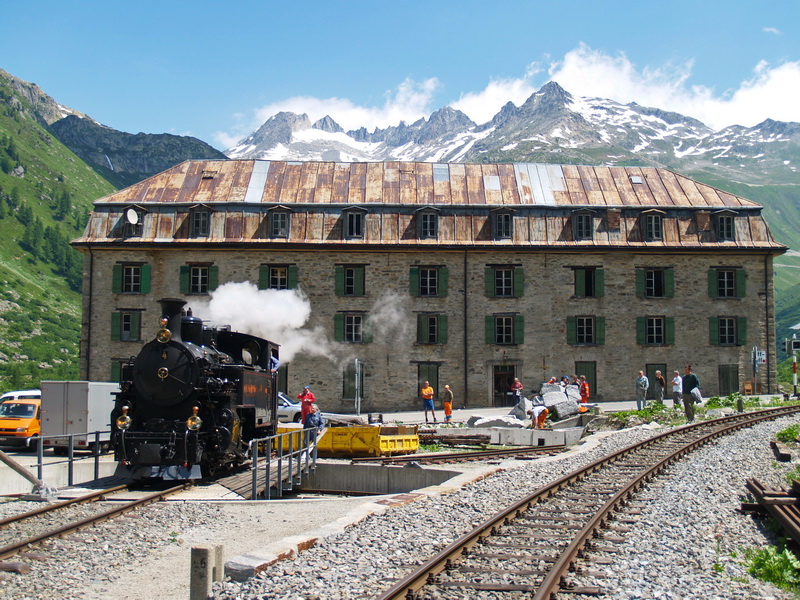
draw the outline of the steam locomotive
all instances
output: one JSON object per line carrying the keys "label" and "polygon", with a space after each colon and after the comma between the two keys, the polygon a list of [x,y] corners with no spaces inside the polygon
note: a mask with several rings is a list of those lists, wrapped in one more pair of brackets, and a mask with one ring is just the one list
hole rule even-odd
{"label": "steam locomotive", "polygon": [[248,459],[248,441],[275,434],[277,424],[277,392],[274,372],[278,363],[278,345],[255,336],[230,331],[229,327],[214,328],[203,325],[202,320],[183,310],[186,303],[182,299],[166,298],[159,301],[163,314],[156,336],[123,366],[121,386],[111,415],[112,439],[118,475],[135,478],[196,479],[239,466]]}

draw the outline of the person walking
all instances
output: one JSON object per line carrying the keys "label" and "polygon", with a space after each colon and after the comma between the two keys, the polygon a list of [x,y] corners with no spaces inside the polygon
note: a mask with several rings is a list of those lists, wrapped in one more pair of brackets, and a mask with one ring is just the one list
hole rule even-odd
{"label": "person walking", "polygon": [[649,381],[644,372],[640,370],[637,378],[635,384],[637,410],[643,410],[646,405],[646,396],[649,385]]}
{"label": "person walking", "polygon": [[525,388],[518,378],[514,378],[514,380],[511,386],[511,390],[513,394],[515,404],[519,403],[522,398],[522,390]]}
{"label": "person walking", "polygon": [[699,378],[693,373],[691,364],[685,367],[685,373],[682,379],[682,386],[683,404],[687,422],[693,422],[695,415],[694,407],[695,401],[691,391],[695,388],[699,388]]}
{"label": "person walking", "polygon": [[301,393],[296,397],[300,400],[301,406],[301,423],[304,423],[307,415],[311,412],[311,407],[315,402],[315,397],[313,393],[308,385],[306,385]]}
{"label": "person walking", "polygon": [[590,387],[587,380],[585,375],[581,375],[579,379],[579,386],[581,401],[581,403],[587,403],[589,399],[590,395]]}
{"label": "person walking", "polygon": [[673,374],[672,383],[673,401],[675,409],[682,405],[682,378],[680,375],[678,370],[674,370]]}
{"label": "person walking", "polygon": [[655,375],[655,401],[660,404],[663,404],[666,385],[666,381],[662,374],[661,370],[656,370]]}
{"label": "person walking", "polygon": [[444,385],[444,390],[445,388],[443,402],[444,414],[445,416],[444,421],[447,423],[451,422],[452,415],[453,393],[449,385]]}
{"label": "person walking", "polygon": [[434,391],[427,380],[425,381],[420,393],[423,400],[423,404],[425,416],[425,422],[429,423],[428,415],[428,411],[431,411],[434,423],[437,423],[434,405]]}

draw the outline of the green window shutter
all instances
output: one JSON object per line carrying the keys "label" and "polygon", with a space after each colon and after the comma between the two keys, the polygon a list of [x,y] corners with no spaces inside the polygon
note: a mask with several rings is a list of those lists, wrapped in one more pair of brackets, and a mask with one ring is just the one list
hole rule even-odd
{"label": "green window shutter", "polygon": [[448,286],[449,272],[446,266],[439,269],[438,286],[437,295],[441,297],[446,297],[448,294]]}
{"label": "green window shutter", "polygon": [[372,343],[373,339],[373,333],[372,320],[365,315],[363,320],[362,343]]}
{"label": "green window shutter", "polygon": [[514,320],[514,344],[524,344],[524,316],[520,314],[521,315],[515,315]]}
{"label": "green window shutter", "polygon": [[131,312],[131,341],[137,341],[141,339],[141,330],[140,326],[141,314],[139,311]]}
{"label": "green window shutter", "polygon": [[211,291],[215,290],[218,286],[218,273],[219,269],[218,266],[213,265],[209,267],[209,281],[208,290]]}
{"label": "green window shutter", "polygon": [[747,317],[737,317],[737,344],[742,345],[747,344]]}
{"label": "green window shutter", "polygon": [[710,344],[715,346],[719,344],[719,321],[717,317],[709,317],[709,324]]}
{"label": "green window shutter", "polygon": [[645,271],[642,269],[636,269],[636,296],[640,298],[645,297]]}
{"label": "green window shutter", "polygon": [[141,293],[145,294],[150,293],[151,287],[151,266],[148,264],[143,264],[141,267]]}
{"label": "green window shutter", "polygon": [[439,340],[438,340],[440,344],[447,344],[448,324],[447,315],[438,315],[439,335]]}
{"label": "green window shutter", "polygon": [[671,269],[665,269],[664,273],[665,283],[665,295],[667,298],[671,298],[675,296],[675,291],[674,270],[670,268]]}
{"label": "green window shutter", "polygon": [[708,269],[708,293],[709,297],[714,298],[718,298],[717,272],[715,269]]}
{"label": "green window shutter", "polygon": [[567,325],[566,329],[567,341],[568,344],[573,345],[577,344],[577,321],[576,317],[572,316],[567,316]]}
{"label": "green window shutter", "polygon": [[604,297],[605,278],[605,274],[604,269],[595,269],[595,288],[594,292],[595,297]]}
{"label": "green window shutter", "polygon": [[735,273],[736,297],[741,298],[746,297],[746,271],[743,269],[736,269]]}
{"label": "green window shutter", "polygon": [[419,267],[411,267],[409,275],[409,292],[411,296],[416,297],[420,297],[420,285],[419,278],[420,276]]}
{"label": "green window shutter", "polygon": [[334,340],[340,342],[344,341],[344,314],[335,314],[334,317]]}
{"label": "green window shutter", "polygon": [[121,313],[117,312],[113,312],[111,315],[111,337],[112,341],[120,341],[121,323]]}
{"label": "green window shutter", "polygon": [[180,267],[180,275],[179,279],[180,283],[180,292],[183,294],[188,294],[190,289],[190,268],[187,264]]}
{"label": "green window shutter", "polygon": [[642,345],[646,344],[646,317],[636,317],[636,328],[637,344]]}
{"label": "green window shutter", "polygon": [[496,342],[495,333],[495,318],[492,314],[485,317],[485,339],[487,344],[493,344]]}
{"label": "green window shutter", "polygon": [[416,342],[419,343],[425,343],[425,335],[427,320],[428,315],[418,314],[417,319]]}
{"label": "green window shutter", "polygon": [[110,381],[112,382],[119,383],[121,380],[121,365],[119,361],[112,361],[111,366]]}
{"label": "green window shutter", "polygon": [[513,277],[514,297],[522,297],[524,294],[524,272],[522,267],[515,267],[513,270]]}
{"label": "green window shutter", "polygon": [[365,295],[365,266],[355,268],[355,294],[361,296]]}
{"label": "green window shutter", "polygon": [[486,297],[495,297],[495,290],[494,269],[490,267],[486,267],[484,271],[484,275],[485,293]]}
{"label": "green window shutter", "polygon": [[586,297],[585,280],[585,269],[574,269],[575,285],[575,295],[578,297]]}
{"label": "green window shutter", "polygon": [[122,268],[123,268],[121,264],[114,264],[112,271],[112,293],[121,293],[122,289]]}
{"label": "green window shutter", "polygon": [[599,345],[605,344],[605,317],[597,317],[595,320],[595,343]]}
{"label": "green window shutter", "polygon": [[288,268],[287,279],[288,277],[288,289],[296,289],[298,285],[298,267],[295,265],[290,265]]}
{"label": "green window shutter", "polygon": [[673,317],[665,317],[665,341],[666,345],[675,345],[675,321]]}
{"label": "green window shutter", "polygon": [[260,265],[259,270],[259,274],[258,289],[261,290],[268,289],[269,285],[269,275],[270,269],[268,265]]}
{"label": "green window shutter", "polygon": [[335,294],[338,296],[344,296],[344,273],[345,269],[344,266],[339,265],[335,267]]}

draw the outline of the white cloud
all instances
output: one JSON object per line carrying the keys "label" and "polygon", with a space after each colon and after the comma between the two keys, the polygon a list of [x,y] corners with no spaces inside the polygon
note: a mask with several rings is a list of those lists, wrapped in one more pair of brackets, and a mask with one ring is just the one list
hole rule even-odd
{"label": "white cloud", "polygon": [[766,33],[769,33],[780,36],[783,33],[778,29],[774,27],[764,27],[763,26],[762,31]]}
{"label": "white cloud", "polygon": [[230,148],[237,142],[254,131],[270,117],[282,111],[292,112],[298,114],[307,114],[312,122],[329,115],[345,130],[355,129],[363,126],[371,131],[376,127],[383,128],[396,125],[403,121],[409,124],[428,115],[437,108],[431,105],[434,94],[441,84],[435,77],[418,82],[406,78],[396,89],[385,92],[383,105],[374,107],[360,106],[345,98],[318,98],[307,96],[297,96],[272,103],[255,109],[251,121],[238,115],[236,124],[231,132],[214,132],[214,139],[226,148]]}

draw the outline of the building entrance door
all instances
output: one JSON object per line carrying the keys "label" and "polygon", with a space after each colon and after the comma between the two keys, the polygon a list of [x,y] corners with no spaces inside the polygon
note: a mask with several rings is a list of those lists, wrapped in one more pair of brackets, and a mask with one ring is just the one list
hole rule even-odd
{"label": "building entrance door", "polygon": [[719,396],[726,396],[738,391],[739,391],[739,375],[738,364],[726,364],[718,366]]}
{"label": "building entrance door", "polygon": [[579,377],[585,374],[587,383],[589,384],[590,402],[596,397],[598,396],[596,372],[596,362],[592,361],[575,361],[575,374]]}
{"label": "building entrance door", "polygon": [[510,389],[516,375],[515,365],[495,365],[493,368],[493,406],[514,406],[516,403],[516,399]]}

